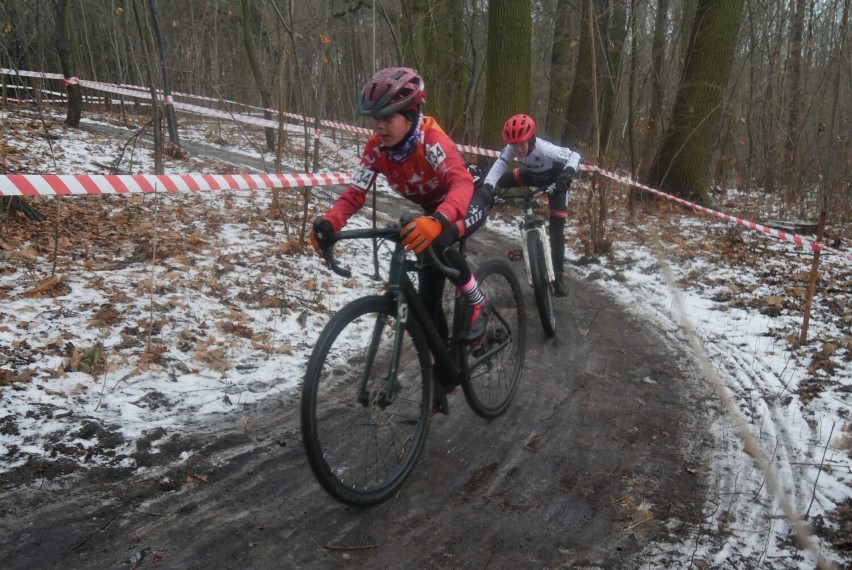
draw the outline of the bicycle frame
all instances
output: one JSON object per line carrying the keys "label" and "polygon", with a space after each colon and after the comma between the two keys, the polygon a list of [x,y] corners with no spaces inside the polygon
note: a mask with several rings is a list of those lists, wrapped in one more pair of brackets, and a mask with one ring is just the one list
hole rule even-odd
{"label": "bicycle frame", "polygon": [[[412,313],[417,323],[425,333],[428,346],[436,361],[456,378],[467,370],[458,366],[459,360],[455,342],[452,343],[454,354],[450,352],[445,341],[440,334],[408,275],[408,271],[423,269],[424,263],[422,258],[414,259],[409,258],[401,244],[397,243],[391,258],[387,295],[394,299],[397,316],[393,357],[394,366],[389,372],[389,385],[392,391],[396,378],[396,364],[404,335],[402,330]],[[456,299],[456,311],[460,300]],[[431,248],[430,253],[434,257]]]}
{"label": "bicycle frame", "polygon": [[[394,300],[396,311],[394,342],[392,349],[392,365],[388,372],[387,387],[378,404],[383,407],[391,404],[395,396],[399,357],[404,336],[404,328],[409,318],[413,317],[425,334],[427,344],[436,362],[460,381],[460,374],[467,374],[467,367],[458,365],[464,360],[460,357],[461,350],[457,342],[452,342],[450,350],[440,334],[408,275],[408,271],[419,271],[426,265],[423,256],[413,259],[407,255],[405,250],[398,240],[399,228],[388,228],[384,230],[367,229],[363,230],[350,230],[338,232],[337,239],[350,239],[380,237],[393,239],[395,247],[391,257],[388,278],[388,284],[385,294]],[[375,324],[367,358],[369,364],[365,369],[365,376],[362,380],[357,401],[365,406],[369,405],[368,385],[368,375],[377,345],[376,339],[380,337],[385,325],[384,320],[378,319]],[[448,277],[456,271],[439,261],[430,247],[428,253],[431,263]],[[325,259],[331,269],[344,277],[350,277],[351,273],[338,265],[334,260],[329,249]],[[460,302],[458,297],[455,302],[457,312]],[[452,331],[454,336],[457,331]]]}
{"label": "bicycle frame", "polygon": [[[389,228],[382,230],[371,229],[342,231],[337,233],[337,240],[344,239],[381,237],[391,239],[396,243],[391,257],[386,295],[394,300],[397,318],[392,351],[392,365],[388,372],[387,387],[378,404],[383,407],[392,404],[396,392],[397,368],[407,320],[412,316],[425,334],[427,344],[436,362],[461,384],[472,371],[488,362],[492,356],[503,350],[511,341],[511,337],[499,339],[498,343],[486,351],[473,352],[474,359],[469,363],[456,336],[459,332],[454,325],[449,348],[439,332],[408,274],[409,271],[419,271],[427,265],[434,266],[447,277],[456,274],[456,270],[442,263],[431,248],[427,248],[427,254],[412,260],[398,240],[399,228]],[[370,365],[375,357],[376,340],[380,336],[386,323],[378,318],[374,328],[369,352],[367,358]],[[369,405],[368,377],[367,372],[361,382],[357,401],[365,406]],[[325,260],[332,270],[345,277],[350,277],[351,273],[336,264],[329,248]],[[512,330],[504,316],[495,311],[492,317],[501,321],[507,329]],[[455,313],[459,314],[462,300],[457,296],[455,300]],[[464,239],[459,248],[464,254]],[[372,369],[369,364],[364,371]]]}
{"label": "bicycle frame", "polygon": [[550,284],[555,280],[555,276],[550,249],[550,243],[548,234],[546,230],[546,222],[537,218],[534,213],[535,197],[540,194],[548,194],[552,192],[553,185],[545,187],[526,190],[523,196],[516,197],[524,200],[524,219],[519,224],[525,271],[529,285],[532,286],[532,279],[527,242],[527,235],[531,232],[539,232],[544,253],[547,280]]}
{"label": "bicycle frame", "polygon": [[[471,372],[489,361],[491,357],[503,350],[511,341],[510,337],[500,338],[499,342],[486,351],[473,349],[472,354],[475,358],[470,362],[465,358],[463,349],[457,337],[459,327],[453,326],[451,333],[451,340],[449,348],[438,331],[431,316],[428,312],[407,273],[412,270],[419,270],[428,264],[438,268],[445,276],[449,276],[457,271],[442,263],[431,248],[427,249],[428,263],[422,256],[414,260],[407,256],[401,244],[397,244],[392,256],[388,290],[386,294],[395,299],[397,310],[397,326],[394,349],[394,362],[398,362],[397,357],[403,339],[402,328],[410,315],[408,309],[412,309],[415,319],[426,335],[427,343],[436,362],[453,376],[461,384]],[[493,318],[500,320],[507,329],[512,329],[504,316],[494,311]],[[389,373],[389,384],[391,392],[396,378],[395,366]],[[459,314],[461,303],[460,296],[456,294],[454,310],[455,314]],[[464,239],[460,244],[460,251],[464,255]]]}

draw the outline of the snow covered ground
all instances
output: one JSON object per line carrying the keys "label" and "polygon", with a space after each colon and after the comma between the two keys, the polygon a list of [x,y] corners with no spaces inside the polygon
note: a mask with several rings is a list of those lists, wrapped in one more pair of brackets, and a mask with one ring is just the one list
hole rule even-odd
{"label": "snow covered ground", "polygon": [[[30,202],[51,218],[41,225],[0,217],[0,474],[44,457],[86,464],[132,465],[134,439],[158,429],[188,430],[263,399],[295,389],[314,339],[331,311],[374,287],[368,267],[349,281],[331,276],[312,253],[299,245],[301,197],[282,197],[282,218],[269,215],[273,194],[265,190],[202,194],[36,198]],[[688,544],[659,545],[642,556],[647,564],[684,566],[699,559],[713,567],[814,567],[814,554],[797,550],[770,482],[776,475],[786,498],[811,529],[818,530],[823,554],[843,563],[850,563],[850,392],[852,374],[852,263],[837,256],[823,254],[807,343],[797,346],[812,255],[793,245],[676,207],[651,203],[639,206],[635,222],[627,221],[625,188],[611,189],[610,253],[589,262],[584,252],[583,224],[569,224],[569,270],[660,329],[670,343],[688,344],[683,322],[693,325],[710,364],[747,424],[741,427],[719,401],[694,403],[696,407],[719,407],[719,416],[707,429],[714,439],[708,479],[712,484],[705,520]],[[124,173],[153,173],[151,153],[121,141],[65,127],[60,113],[47,113],[43,120],[28,109],[0,109],[0,173],[105,173],[120,154]],[[200,122],[181,126],[183,140],[198,140],[257,158],[258,154],[226,127]],[[357,140],[322,138],[324,168],[348,173],[360,153]],[[771,194],[761,201],[763,210],[740,211],[750,198],[732,190],[715,195],[722,210],[747,218],[773,216]],[[166,174],[234,172],[219,161],[190,158],[169,159]],[[774,469],[769,477],[743,448],[742,427],[753,433]],[[303,170],[299,128],[292,130],[284,169]],[[571,211],[582,217],[587,185],[581,181],[572,190]],[[516,231],[512,217],[498,212],[488,226],[511,235]],[[833,228],[843,251],[850,250],[851,228]],[[671,268],[678,291],[670,288],[660,263]],[[310,211],[321,211],[324,202],[313,198]],[[682,295],[685,314],[675,300]]]}

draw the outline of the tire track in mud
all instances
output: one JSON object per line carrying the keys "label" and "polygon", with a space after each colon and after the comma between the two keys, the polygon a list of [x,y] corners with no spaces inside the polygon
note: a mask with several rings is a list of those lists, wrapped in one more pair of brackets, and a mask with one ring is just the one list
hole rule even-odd
{"label": "tire track in mud", "polygon": [[[775,341],[767,339],[756,347],[744,342],[739,333],[741,326],[753,327],[755,316],[733,314],[722,318],[724,322],[695,323],[698,334],[718,375],[749,422],[748,428],[759,441],[797,511],[804,514],[813,500],[834,503],[844,500],[844,482],[817,466],[828,442],[826,427],[816,425],[802,414],[797,397],[783,398],[789,388],[770,363],[760,356],[762,350],[775,351]],[[714,565],[731,564],[749,566],[772,560],[773,568],[799,568],[801,553],[789,538],[790,531],[773,496],[767,487],[766,476],[745,451],[739,428],[733,423],[717,394],[710,394],[705,404],[712,410],[708,433],[712,439],[708,460],[708,498],[703,517],[704,523],[696,527],[692,546],[698,556]],[[634,312],[650,319],[672,344],[687,344],[672,302],[668,304],[646,290],[647,282],[637,279],[629,293]],[[816,489],[817,477],[821,488],[828,488],[827,493]],[[801,427],[798,433],[791,432],[790,425]]]}

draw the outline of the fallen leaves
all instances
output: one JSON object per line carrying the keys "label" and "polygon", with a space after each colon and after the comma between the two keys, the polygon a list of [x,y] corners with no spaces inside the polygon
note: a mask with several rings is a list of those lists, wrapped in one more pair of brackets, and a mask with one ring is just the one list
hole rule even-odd
{"label": "fallen leaves", "polygon": [[70,287],[65,283],[61,277],[54,276],[43,280],[35,287],[23,293],[25,297],[33,298],[38,297],[54,297],[66,294],[70,291]]}

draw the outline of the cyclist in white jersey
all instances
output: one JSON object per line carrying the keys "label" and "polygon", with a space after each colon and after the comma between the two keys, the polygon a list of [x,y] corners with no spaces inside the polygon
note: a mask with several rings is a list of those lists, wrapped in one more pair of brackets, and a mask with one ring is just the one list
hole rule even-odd
{"label": "cyclist in white jersey", "polygon": [[[554,292],[557,296],[565,296],[568,292],[563,279],[565,242],[564,231],[567,218],[567,193],[573,178],[579,168],[580,154],[566,147],[560,147],[535,136],[535,123],[529,115],[519,114],[507,119],[503,129],[503,138],[506,146],[486,176],[484,183],[488,190],[521,186],[544,186],[556,182],[556,190],[549,197],[549,234],[553,266],[555,275]],[[518,161],[522,166],[506,172],[507,167],[513,159]]]}

